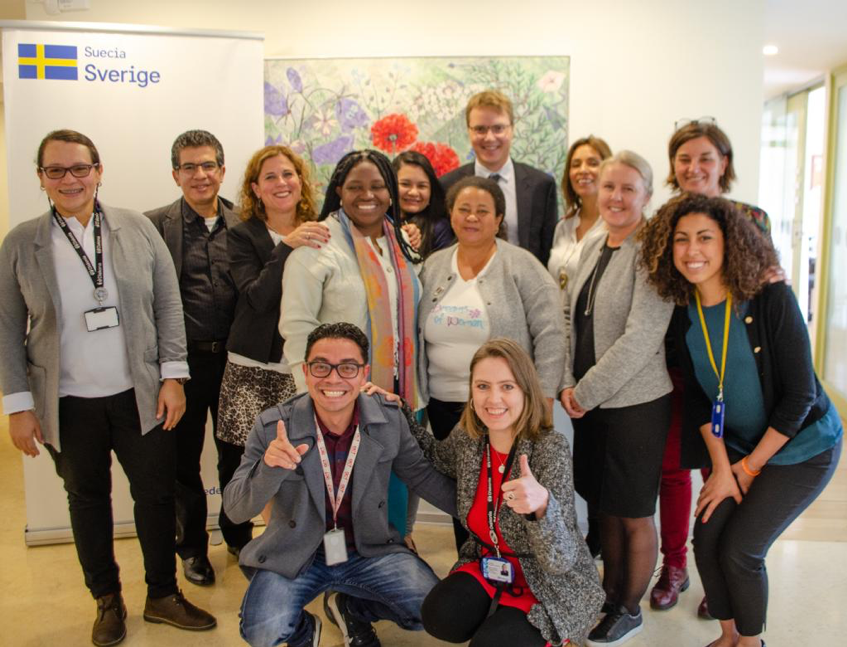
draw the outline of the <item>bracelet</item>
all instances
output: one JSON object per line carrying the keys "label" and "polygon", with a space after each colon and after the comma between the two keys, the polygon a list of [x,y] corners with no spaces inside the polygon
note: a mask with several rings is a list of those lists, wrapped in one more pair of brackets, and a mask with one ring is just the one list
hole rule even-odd
{"label": "bracelet", "polygon": [[761,469],[757,471],[752,471],[749,467],[747,463],[747,455],[741,459],[741,464],[742,468],[747,475],[752,477],[756,477],[761,473]]}

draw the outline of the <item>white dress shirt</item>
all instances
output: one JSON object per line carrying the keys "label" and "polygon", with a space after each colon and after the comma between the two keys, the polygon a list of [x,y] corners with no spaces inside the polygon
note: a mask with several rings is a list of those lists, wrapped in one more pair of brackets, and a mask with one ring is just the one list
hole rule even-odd
{"label": "white dress shirt", "polygon": [[474,165],[475,175],[479,177],[489,177],[495,173],[500,176],[498,183],[505,196],[506,208],[505,219],[507,230],[507,241],[515,245],[520,247],[518,231],[518,216],[516,194],[516,186],[515,173],[513,161],[509,158],[502,168],[496,171],[493,171],[483,166],[477,159]]}
{"label": "white dress shirt", "polygon": [[[57,315],[60,334],[60,355],[59,396],[72,396],[90,398],[110,396],[133,388],[127,355],[123,325],[88,333],[84,313],[100,306],[94,296],[94,284],[82,261],[59,226],[54,221],[51,232],[55,272],[61,302]],[[110,252],[110,230],[104,217],[101,230],[102,235],[104,287],[109,293],[101,306],[116,307],[120,318],[120,300]],[[94,265],[95,261],[93,216],[84,228],[76,218],[65,219],[69,227]],[[4,413],[10,414],[35,408],[31,392],[20,392],[3,396]],[[189,376],[187,362],[166,362],[161,365],[161,379]]]}

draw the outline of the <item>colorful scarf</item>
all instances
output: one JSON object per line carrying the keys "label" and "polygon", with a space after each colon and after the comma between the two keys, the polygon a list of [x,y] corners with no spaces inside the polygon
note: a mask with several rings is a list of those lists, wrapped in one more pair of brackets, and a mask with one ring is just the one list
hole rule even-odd
{"label": "colorful scarf", "polygon": [[[369,362],[371,367],[370,380],[376,385],[389,391],[395,391],[395,373],[399,384],[399,394],[415,412],[418,408],[417,369],[418,341],[416,327],[418,303],[420,298],[418,281],[411,263],[404,256],[397,241],[393,225],[387,217],[383,220],[383,231],[397,282],[397,303],[390,303],[388,284],[379,258],[367,239],[352,223],[342,208],[337,213],[348,243],[355,252],[368,301],[368,320],[365,332],[370,341]],[[395,343],[392,323],[391,308],[397,308],[397,328],[400,339],[396,346],[397,355],[395,359]]]}

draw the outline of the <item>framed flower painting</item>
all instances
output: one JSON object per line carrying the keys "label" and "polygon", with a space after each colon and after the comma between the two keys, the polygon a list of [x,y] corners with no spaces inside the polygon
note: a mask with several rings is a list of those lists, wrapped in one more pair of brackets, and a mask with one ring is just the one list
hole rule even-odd
{"label": "framed flower painting", "polygon": [[548,172],[558,181],[562,174],[568,146],[569,57],[424,57],[412,58],[314,59],[270,59],[265,61],[265,142],[287,144],[310,164],[317,191],[321,196],[337,161],[348,151],[374,147],[392,158],[404,150],[415,150],[427,155],[439,176],[473,160],[464,114],[466,102],[473,94],[488,89],[499,89],[513,100],[515,116],[512,158]]}

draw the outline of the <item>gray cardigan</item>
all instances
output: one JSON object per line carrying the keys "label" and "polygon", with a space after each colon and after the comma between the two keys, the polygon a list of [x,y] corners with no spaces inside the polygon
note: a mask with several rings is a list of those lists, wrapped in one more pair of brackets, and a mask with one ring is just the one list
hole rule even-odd
{"label": "gray cardigan", "polygon": [[[315,448],[316,431],[313,402],[308,394],[303,394],[261,413],[249,436],[241,463],[223,495],[227,515],[236,523],[246,522],[261,512],[268,502],[273,503],[270,523],[264,533],[249,543],[241,552],[240,563],[243,567],[271,570],[290,579],[295,578],[309,567],[326,531],[325,502],[325,486],[318,452]],[[387,502],[389,479],[392,471],[414,491],[435,506],[454,516],[456,512],[456,483],[437,471],[424,459],[421,451],[409,431],[407,421],[397,404],[384,401],[381,396],[360,395],[358,399],[361,442],[351,479],[352,509],[356,550],[363,558],[408,551],[399,533],[388,523]],[[276,436],[276,423],[283,419],[292,445],[307,443],[309,447],[296,471],[268,466],[263,459],[267,447]]]}
{"label": "gray cardigan", "polygon": [[[0,351],[5,359],[0,364],[0,385],[5,394],[31,391],[45,442],[60,451],[58,423],[60,336],[58,317],[60,301],[52,248],[52,214],[48,211],[37,218],[20,224],[7,235],[0,250]],[[151,222],[138,212],[101,205],[110,234],[111,263],[118,286],[120,301],[120,324],[124,329],[127,355],[143,434],[162,422],[155,418],[160,381],[160,363],[186,360],[186,343],[182,306],[173,262],[163,240]]]}
{"label": "gray cardigan", "polygon": [[[562,388],[576,386],[575,395],[577,401],[584,409],[625,407],[652,401],[670,392],[673,388],[666,367],[664,340],[674,308],[673,303],[663,300],[646,281],[646,272],[637,266],[641,245],[636,239],[638,229],[630,235],[612,256],[606,269],[597,285],[594,307],[594,343],[596,363],[577,384],[572,373],[576,340],[571,327],[572,317],[567,316],[567,357]],[[580,292],[590,277],[608,238],[608,234],[588,240],[582,252],[575,278],[568,283],[566,298],[569,313],[574,313]]]}
{"label": "gray cardigan", "polygon": [[[574,499],[571,453],[566,437],[551,429],[535,441],[518,438],[515,461],[511,470],[511,479],[520,477],[519,456],[526,453],[534,478],[550,492],[545,516],[539,520],[531,520],[503,505],[499,519],[500,532],[514,553],[532,555],[518,558],[527,582],[540,603],[529,610],[528,619],[554,646],[566,639],[581,645],[594,624],[605,598],[593,560],[578,528]],[[457,481],[457,507],[460,521],[467,529],[467,517],[476,495],[486,440],[471,438],[460,426],[456,426],[447,439],[440,442],[410,417],[411,431],[437,469]],[[482,557],[480,545],[470,538],[461,547],[458,560],[452,570]]]}
{"label": "gray cardigan", "polygon": [[[497,251],[485,275],[478,280],[478,288],[486,306],[491,328],[490,338],[506,337],[520,344],[534,360],[545,395],[551,399],[557,396],[565,358],[564,338],[565,330],[564,316],[561,310],[559,289],[543,265],[530,252],[496,238]],[[419,351],[418,366],[419,383],[422,396],[428,401],[428,366],[423,332],[428,316],[446,294],[456,276],[452,271],[452,258],[458,243],[431,255],[426,261],[420,276],[423,287],[418,316]]]}

